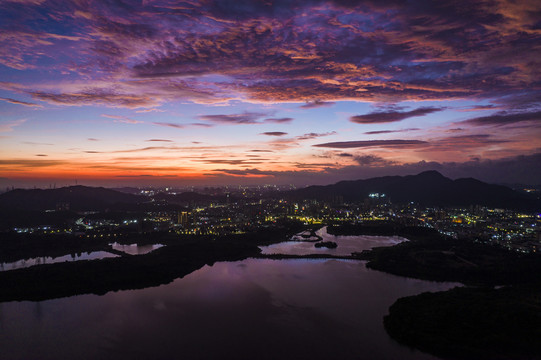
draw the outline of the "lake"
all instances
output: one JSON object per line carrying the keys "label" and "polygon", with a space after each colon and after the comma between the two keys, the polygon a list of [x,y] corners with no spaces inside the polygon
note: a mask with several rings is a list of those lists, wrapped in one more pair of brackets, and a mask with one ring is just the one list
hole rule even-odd
{"label": "lake", "polygon": [[105,251],[95,251],[93,252],[85,252],[74,254],[66,255],[58,257],[40,257],[25,259],[21,259],[17,261],[13,262],[0,263],[0,271],[5,271],[25,268],[38,265],[59,263],[66,262],[80,261],[91,260],[99,260],[99,259],[116,257],[119,256]]}
{"label": "lake", "polygon": [[[200,269],[167,285],[139,290],[112,292],[102,296],[88,295],[38,302],[20,302],[0,303],[0,357],[8,359],[54,359],[63,358],[94,359],[130,359],[139,358],[168,359],[175,358],[198,359],[331,359],[436,359],[431,356],[398,344],[387,335],[381,322],[389,307],[397,298],[427,291],[444,291],[459,284],[439,283],[406,278],[367,269],[364,262],[351,260],[315,260],[301,259],[289,260],[247,259],[242,261],[217,263]],[[391,241],[382,237],[382,244]]]}
{"label": "lake", "polygon": [[[354,236],[336,236],[327,233],[327,228],[326,226],[316,231],[316,235],[321,237],[322,241],[331,241],[337,243],[338,247],[334,249],[320,248],[315,247],[315,241],[299,241],[301,240],[288,241],[261,247],[263,254],[281,254],[296,255],[319,254],[328,254],[340,256],[350,255],[354,252],[359,252],[380,246],[391,246],[408,240],[398,236],[372,236],[368,235]],[[292,238],[301,239],[297,235]]]}
{"label": "lake", "polygon": [[[96,260],[107,258],[118,257],[119,255],[110,253],[106,251],[94,251],[92,252],[85,252],[57,257],[41,257],[22,259],[12,262],[8,262],[0,263],[0,271],[6,271],[20,269],[38,265],[77,261]],[[111,249],[131,255],[144,255],[164,246],[161,244],[152,244],[144,245],[132,244],[126,245],[115,242],[110,244]]]}
{"label": "lake", "polygon": [[130,244],[128,245],[124,244],[120,244],[115,242],[110,244],[112,249],[123,252],[130,255],[143,255],[151,252],[164,246],[165,245],[159,244],[150,244],[146,245]]}

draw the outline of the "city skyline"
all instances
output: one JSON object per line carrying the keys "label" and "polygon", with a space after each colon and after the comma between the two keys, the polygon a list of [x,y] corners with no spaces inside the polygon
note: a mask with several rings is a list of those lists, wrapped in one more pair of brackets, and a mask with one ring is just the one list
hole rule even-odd
{"label": "city skyline", "polygon": [[541,72],[541,5],[535,1],[439,2],[297,1],[74,1],[22,0],[1,2],[0,105],[0,186],[45,186],[49,184],[121,185],[322,184],[377,176],[415,174],[425,170],[437,170],[449,177],[474,177],[487,182],[539,184],[541,177]]}

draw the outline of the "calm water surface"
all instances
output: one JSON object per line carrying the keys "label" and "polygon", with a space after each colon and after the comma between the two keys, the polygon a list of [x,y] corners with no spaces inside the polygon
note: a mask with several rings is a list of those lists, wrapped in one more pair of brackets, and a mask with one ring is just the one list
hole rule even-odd
{"label": "calm water surface", "polygon": [[116,257],[119,256],[105,251],[95,251],[93,252],[85,252],[77,254],[60,256],[61,257],[39,257],[26,259],[22,259],[14,262],[4,263],[0,263],[0,271],[5,271],[18,269],[25,268],[37,265],[58,263],[65,262],[79,261],[86,260],[96,260],[106,258]]}
{"label": "calm water surface", "polygon": [[[89,260],[95,260],[114,257],[118,257],[120,255],[113,254],[106,251],[96,251],[92,252],[85,252],[77,254],[60,256],[61,257],[40,257],[25,259],[23,259],[13,262],[0,263],[0,271],[5,271],[25,268],[37,265],[76,261]],[[115,242],[110,244],[111,248],[114,250],[120,251],[130,255],[141,255],[149,253],[165,245],[159,244],[140,245],[136,244],[124,245]]]}
{"label": "calm water surface", "polygon": [[360,236],[335,236],[327,233],[327,227],[323,227],[315,233],[323,239],[320,241],[333,241],[339,246],[335,249],[319,248],[314,247],[315,242],[301,241],[289,241],[261,247],[263,254],[276,254],[303,255],[316,253],[338,255],[349,255],[353,252],[359,252],[380,246],[391,246],[408,240],[404,238],[396,236],[370,236],[366,235]]}
{"label": "calm water surface", "polygon": [[112,292],[103,296],[87,295],[40,302],[20,302],[0,303],[0,358],[13,359],[57,359],[61,358],[104,359],[311,359],[435,359],[433,357],[397,344],[384,331],[382,320],[389,307],[397,298],[427,291],[439,291],[448,289],[459,284],[430,282],[405,278],[366,269],[365,262],[340,260],[285,260],[248,259],[237,262],[222,262],[207,266],[167,285],[140,290]]}
{"label": "calm water surface", "polygon": [[144,245],[132,244],[126,245],[115,242],[110,244],[111,248],[115,250],[123,252],[130,255],[141,255],[149,253],[155,250],[164,246],[165,245],[159,244],[154,244]]}

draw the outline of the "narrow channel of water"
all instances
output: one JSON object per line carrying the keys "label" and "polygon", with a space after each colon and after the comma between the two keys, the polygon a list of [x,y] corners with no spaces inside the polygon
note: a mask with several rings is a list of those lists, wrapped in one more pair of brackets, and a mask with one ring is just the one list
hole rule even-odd
{"label": "narrow channel of water", "polygon": [[119,256],[105,251],[96,251],[94,252],[84,252],[79,254],[67,255],[62,256],[53,258],[54,257],[39,257],[26,259],[22,259],[14,262],[4,263],[0,263],[0,271],[5,271],[25,268],[37,265],[58,263],[65,262],[69,262],[87,260],[97,260],[99,259],[116,257]]}
{"label": "narrow channel of water", "polygon": [[127,245],[116,243],[108,244],[115,250],[120,251],[130,255],[144,255],[164,246],[165,245],[159,244],[153,244],[145,245],[131,244]]}
{"label": "narrow channel of water", "polygon": [[[40,257],[25,259],[21,259],[14,262],[8,262],[0,263],[0,271],[6,271],[20,269],[38,265],[88,260],[97,260],[107,258],[117,257],[120,255],[113,254],[106,251],[96,251],[92,252],[85,252],[78,254],[59,256],[61,257]],[[161,244],[139,245],[137,244],[123,245],[115,242],[110,245],[113,250],[119,251],[131,255],[144,255],[164,246]]]}

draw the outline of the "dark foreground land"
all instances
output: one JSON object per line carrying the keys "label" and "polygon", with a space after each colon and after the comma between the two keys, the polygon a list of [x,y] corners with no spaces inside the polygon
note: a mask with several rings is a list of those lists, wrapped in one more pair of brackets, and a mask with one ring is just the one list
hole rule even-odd
{"label": "dark foreground land", "polygon": [[[274,228],[267,228],[248,234],[220,236],[182,236],[172,233],[134,234],[113,240],[124,243],[153,244],[159,243],[167,245],[148,254],[135,256],[118,253],[119,257],[92,261],[83,261],[34,266],[30,268],[0,272],[0,302],[29,300],[36,301],[83,294],[102,294],[112,291],[138,289],[165,284],[184,276],[204,266],[219,261],[234,261],[252,257],[283,259],[304,257],[313,258],[337,258],[367,260],[367,267],[399,275],[429,280],[461,282],[467,286],[437,293],[427,293],[400,299],[393,304],[384,320],[386,331],[399,342],[446,359],[541,359],[541,256],[534,254],[518,254],[496,247],[463,240],[454,240],[442,236],[433,229],[403,226],[392,224],[328,226],[328,233],[339,235],[399,235],[411,240],[391,247],[377,248],[348,256],[334,256],[315,254],[307,256],[285,255],[262,255],[258,246],[287,240],[293,234],[305,229],[301,224],[293,223]],[[55,256],[102,250],[112,252],[109,239],[62,236],[21,236],[13,234],[0,238],[0,262],[8,262],[23,258],[42,256]]]}
{"label": "dark foreground land", "polygon": [[109,258],[93,261],[86,261],[68,262],[35,266],[23,269],[0,272],[0,301],[28,300],[36,301],[82,294],[104,294],[111,291],[138,289],[166,284],[186,275],[200,268],[206,264],[210,265],[217,261],[234,261],[259,254],[258,248],[239,241],[214,241],[207,239],[200,239],[197,243],[193,241],[167,246],[156,250],[149,254],[133,256],[128,255],[117,258]]}
{"label": "dark foreground land", "polygon": [[541,287],[537,285],[523,285],[497,289],[483,288],[456,288],[445,292],[427,293],[399,299],[390,307],[389,314],[384,319],[384,325],[388,333],[395,339],[401,343],[447,359],[541,359],[541,308],[540,303]]}
{"label": "dark foreground land", "polygon": [[352,226],[328,227],[328,233],[348,235],[363,234],[397,234],[412,240],[391,247],[374,249],[357,255],[361,258],[368,260],[367,267],[399,275],[437,281],[458,281],[468,286],[437,293],[427,293],[399,299],[390,307],[389,314],[384,319],[385,328],[392,337],[401,343],[446,359],[541,359],[541,269],[541,256],[537,254],[518,254],[496,247],[463,240],[454,240],[443,237],[433,230],[424,228],[402,228],[391,225],[379,226]]}
{"label": "dark foreground land", "polygon": [[[173,233],[157,233],[142,236],[134,235],[115,240],[128,244],[135,243],[159,243],[165,246],[145,255],[130,255],[117,252],[118,257],[98,260],[69,262],[39,265],[21,269],[0,272],[0,302],[29,300],[38,301],[83,294],[104,294],[110,291],[140,289],[169,283],[202,267],[206,264],[210,265],[218,261],[234,261],[252,257],[258,257],[260,253],[258,246],[286,240],[289,235],[303,229],[297,224],[290,224],[284,227],[263,230],[248,234],[221,236],[179,236]],[[108,244],[111,240],[89,240],[72,236],[21,236],[13,235],[4,237],[0,242],[0,262],[6,262],[18,259],[40,256],[57,256],[102,250],[114,252]]]}
{"label": "dark foreground land", "polygon": [[339,235],[371,234],[376,235],[398,235],[411,240],[391,247],[382,247],[363,252],[357,255],[364,260],[368,260],[367,267],[397,275],[435,281],[456,281],[469,285],[488,286],[507,285],[537,282],[541,281],[541,257],[537,254],[526,254],[511,252],[500,247],[483,244],[465,240],[457,240],[442,236],[435,229],[420,227],[403,227],[390,225],[376,226],[363,226],[348,225],[337,227],[328,227],[328,233]]}

